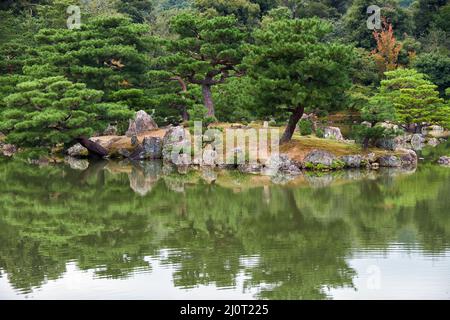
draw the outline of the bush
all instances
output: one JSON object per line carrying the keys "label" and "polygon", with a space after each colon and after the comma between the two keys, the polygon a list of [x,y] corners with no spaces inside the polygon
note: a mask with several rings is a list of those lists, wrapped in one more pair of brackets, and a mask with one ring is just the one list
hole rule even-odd
{"label": "bush", "polygon": [[324,138],[325,136],[324,137],[324,132],[322,128],[317,128],[316,132],[316,136],[319,138]]}
{"label": "bush", "polygon": [[313,125],[311,121],[309,120],[300,120],[299,124],[298,125],[301,135],[305,136],[307,135],[311,135],[313,131]]}

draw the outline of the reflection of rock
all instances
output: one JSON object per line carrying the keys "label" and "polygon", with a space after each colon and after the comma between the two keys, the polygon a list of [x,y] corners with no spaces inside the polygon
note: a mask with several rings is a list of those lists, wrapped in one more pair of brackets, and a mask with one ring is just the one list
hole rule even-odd
{"label": "reflection of rock", "polygon": [[138,135],[141,133],[149,131],[158,129],[158,127],[156,123],[152,118],[151,116],[146,113],[146,112],[141,110],[137,112],[134,120],[130,120],[130,123],[128,131],[126,132],[126,136],[130,137],[134,135]]}
{"label": "reflection of rock", "polygon": [[88,169],[89,165],[89,161],[85,159],[79,159],[74,157],[68,156],[67,155],[64,159],[65,163],[67,163],[70,167],[71,169],[84,171],[84,170]]}
{"label": "reflection of rock", "polygon": [[201,173],[203,180],[210,184],[214,183],[217,179],[218,178],[217,174],[212,167],[202,167],[201,172]]}
{"label": "reflection of rock", "polygon": [[67,150],[67,154],[71,157],[87,157],[88,155],[88,150],[79,143],[78,143],[71,147]]}
{"label": "reflection of rock", "polygon": [[438,163],[438,164],[446,166],[450,166],[450,157],[448,156],[443,156],[439,158]]}
{"label": "reflection of rock", "polygon": [[0,150],[3,155],[4,156],[8,157],[12,157],[18,150],[16,146],[11,144],[4,144],[2,145],[1,146],[1,150]]}
{"label": "reflection of rock", "polygon": [[242,173],[253,174],[258,174],[260,173],[262,168],[261,164],[257,163],[252,164],[248,163],[249,164],[242,164],[238,166],[238,170]]}
{"label": "reflection of rock", "polygon": [[330,167],[332,166],[333,162],[336,158],[334,155],[327,151],[317,149],[312,151],[304,158],[304,163],[307,164],[318,165],[322,165]]}
{"label": "reflection of rock", "polygon": [[340,129],[336,127],[325,127],[324,130],[324,137],[327,139],[331,139],[339,141],[345,140],[344,139]]}
{"label": "reflection of rock", "polygon": [[165,176],[164,181],[168,189],[174,192],[181,193],[183,193],[185,189],[184,182],[177,179],[175,179],[166,177]]}
{"label": "reflection of rock", "polygon": [[150,192],[153,186],[159,179],[161,174],[162,164],[156,161],[149,161],[147,162],[143,162],[133,166],[132,170],[129,174],[130,185],[131,189],[142,196],[144,196]]}
{"label": "reflection of rock", "polygon": [[350,168],[357,168],[361,167],[362,157],[361,155],[345,155],[347,156],[343,156],[339,159],[345,163],[345,167]]}
{"label": "reflection of rock", "polygon": [[320,188],[328,186],[334,181],[333,176],[330,172],[329,174],[318,175],[310,174],[306,174],[305,177],[310,186],[316,188]]}

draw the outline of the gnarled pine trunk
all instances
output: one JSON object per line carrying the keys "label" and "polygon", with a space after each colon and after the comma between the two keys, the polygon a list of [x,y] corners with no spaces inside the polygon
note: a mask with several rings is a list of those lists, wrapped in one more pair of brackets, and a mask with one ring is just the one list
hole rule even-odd
{"label": "gnarled pine trunk", "polygon": [[304,108],[305,107],[301,106],[300,107],[296,107],[292,113],[289,119],[289,121],[285,131],[280,140],[281,144],[289,142],[291,140],[296,128],[296,126],[299,121],[302,117],[304,113]]}
{"label": "gnarled pine trunk", "polygon": [[204,104],[207,109],[207,116],[210,117],[214,117],[215,115],[214,105],[212,97],[211,86],[212,85],[207,84],[203,84],[202,87],[202,92],[204,100]]}

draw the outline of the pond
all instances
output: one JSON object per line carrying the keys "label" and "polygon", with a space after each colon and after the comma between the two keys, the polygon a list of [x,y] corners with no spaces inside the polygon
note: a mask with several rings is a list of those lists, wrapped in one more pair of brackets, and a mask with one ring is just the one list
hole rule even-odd
{"label": "pond", "polygon": [[[37,166],[15,161],[2,161],[0,165],[0,299],[383,299],[450,298],[450,169],[423,163],[416,171],[383,170],[379,172],[353,171],[304,175],[294,180],[275,183],[263,177],[247,176],[233,172],[219,173],[214,183],[207,183],[210,173],[193,172],[182,174],[167,171],[160,163],[132,164],[108,162],[92,162],[85,171],[73,169],[67,165]],[[78,163],[71,167],[84,169],[88,163]]]}

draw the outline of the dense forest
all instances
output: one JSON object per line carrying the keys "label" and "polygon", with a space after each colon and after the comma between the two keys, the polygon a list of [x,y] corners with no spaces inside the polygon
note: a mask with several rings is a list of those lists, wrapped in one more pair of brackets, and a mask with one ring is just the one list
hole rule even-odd
{"label": "dense forest", "polygon": [[[199,119],[208,124],[216,122],[248,122],[256,120],[270,121],[273,125],[286,126],[282,141],[289,141],[304,112],[322,116],[338,111],[360,114],[362,121],[370,122],[371,126],[360,126],[360,137],[367,142],[372,138],[389,134],[386,128],[374,125],[387,120],[400,124],[404,130],[413,130],[424,123],[450,127],[450,73],[449,38],[450,6],[446,0],[318,0],[21,0],[17,1],[7,0],[0,3],[0,130],[9,143],[25,147],[38,147],[48,150],[57,145],[69,145],[77,137],[101,132],[110,124],[116,124],[122,132],[135,111],[145,110],[161,125],[188,123]],[[372,4],[381,8],[379,26],[368,28],[372,14],[368,9]]]}

